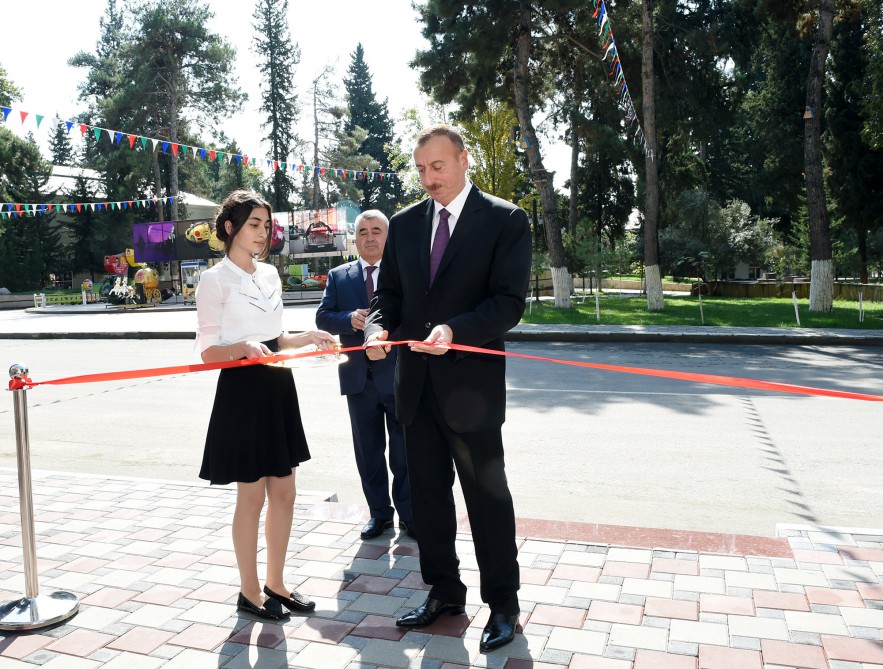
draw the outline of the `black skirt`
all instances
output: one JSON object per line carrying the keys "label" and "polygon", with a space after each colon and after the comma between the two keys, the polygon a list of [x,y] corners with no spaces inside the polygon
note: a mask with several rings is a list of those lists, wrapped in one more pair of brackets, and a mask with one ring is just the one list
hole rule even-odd
{"label": "black skirt", "polygon": [[265,476],[283,477],[292,474],[292,468],[309,459],[310,455],[303,428],[292,370],[263,364],[220,370],[214,403],[210,419],[202,464],[199,477],[219,485],[235,482],[254,482]]}

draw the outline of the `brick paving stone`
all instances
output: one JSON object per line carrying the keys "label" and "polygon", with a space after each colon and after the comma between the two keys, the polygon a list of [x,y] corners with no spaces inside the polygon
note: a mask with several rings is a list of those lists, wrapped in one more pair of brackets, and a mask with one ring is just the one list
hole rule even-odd
{"label": "brick paving stone", "polygon": [[725,624],[679,620],[672,620],[668,638],[673,641],[701,644],[709,644],[725,646],[729,643],[728,629]]}
{"label": "brick paving stone", "polygon": [[632,625],[640,625],[643,617],[643,608],[639,606],[600,601],[593,601],[590,606],[588,612],[588,619],[597,620],[615,623],[622,623]]}
{"label": "brick paving stone", "polygon": [[759,608],[777,609],[799,611],[809,611],[810,607],[807,601],[807,597],[801,594],[774,592],[762,590],[755,590],[753,597],[754,605]]}
{"label": "brick paving stone", "polygon": [[555,627],[552,631],[546,644],[546,648],[597,655],[602,655],[608,639],[607,635],[603,633],[585,630],[577,630]]}
{"label": "brick paving stone", "polygon": [[699,645],[699,669],[763,669],[762,657],[760,652],[715,646]]}
{"label": "brick paving stone", "polygon": [[372,615],[366,615],[351,632],[352,635],[370,638],[383,639],[395,641],[399,640],[407,633],[407,629],[395,626],[395,618]]}
{"label": "brick paving stone", "polygon": [[109,643],[107,647],[112,649],[124,651],[130,651],[134,653],[149,654],[176,635],[172,632],[165,631],[142,627],[135,627]]}
{"label": "brick paving stone", "polygon": [[795,631],[810,632],[822,634],[844,635],[848,636],[849,633],[843,618],[839,616],[833,615],[809,612],[785,611],[785,620],[790,631]]}
{"label": "brick paving stone", "polygon": [[699,610],[704,613],[736,614],[741,615],[754,615],[754,604],[752,599],[744,597],[734,597],[723,595],[718,595],[707,593],[700,593]]}
{"label": "brick paving stone", "polygon": [[169,605],[191,594],[192,590],[185,588],[175,586],[159,585],[154,585],[148,589],[133,596],[133,601],[143,603],[165,606]]}
{"label": "brick paving stone", "polygon": [[621,586],[612,584],[575,582],[571,586],[568,591],[569,598],[586,599],[599,599],[609,601],[619,601],[621,593]]}
{"label": "brick paving stone", "polygon": [[227,643],[274,649],[286,642],[289,629],[278,624],[258,622],[251,622],[234,632],[229,632]]}
{"label": "brick paving stone", "polygon": [[[613,624],[610,631],[609,640],[610,645],[655,650],[665,650],[667,646],[669,633],[667,629],[621,624]],[[553,635],[558,631],[554,630]]]}
{"label": "brick paving stone", "polygon": [[761,651],[764,662],[768,665],[776,665],[789,666],[798,669],[828,669],[824,651],[821,647],[763,639],[761,643]]}
{"label": "brick paving stone", "polygon": [[551,578],[568,581],[574,581],[597,582],[601,572],[599,568],[567,564],[559,564],[552,572]]}
{"label": "brick paving stone", "polygon": [[604,564],[601,574],[605,576],[631,577],[634,578],[649,578],[651,565],[647,564],[634,562],[619,562],[607,560]]}
{"label": "brick paving stone", "polygon": [[302,624],[291,632],[288,636],[298,639],[334,644],[338,643],[351,633],[355,626],[351,624],[317,618],[309,618]]}
{"label": "brick paving stone", "polygon": [[772,619],[764,619],[745,616],[739,616],[733,615],[729,617],[729,632],[731,636],[749,637],[759,639],[771,639],[786,640],[789,638],[787,628],[784,620]]}
{"label": "brick paving stone", "polygon": [[698,620],[699,614],[699,604],[691,601],[684,601],[660,598],[648,597],[645,603],[645,616],[650,616],[666,618],[673,618],[687,620]]}
{"label": "brick paving stone", "polygon": [[883,664],[883,642],[845,637],[822,635],[822,645],[829,660],[840,660],[879,664]]}
{"label": "brick paving stone", "polygon": [[86,605],[103,607],[114,608],[138,595],[138,591],[104,587],[82,599],[81,603]]}
{"label": "brick paving stone", "polygon": [[45,650],[64,654],[84,657],[89,655],[113,641],[115,637],[114,636],[84,629],[75,629],[75,630],[45,646]]}
{"label": "brick paving stone", "polygon": [[678,559],[660,558],[654,558],[651,565],[651,571],[656,572],[697,576],[699,575],[699,565],[698,561],[691,561]]}
{"label": "brick paving stone", "polygon": [[[573,628],[581,628],[586,618],[586,609],[538,604],[531,613],[529,620],[531,624],[554,626]],[[593,602],[593,604],[599,604],[603,602]]]}
{"label": "brick paving stone", "polygon": [[861,627],[874,627],[883,629],[883,609],[864,609],[843,607],[841,610],[841,614],[847,625]]}
{"label": "brick paving stone", "polygon": [[54,641],[53,637],[36,634],[27,634],[23,635],[12,635],[0,640],[0,657],[5,658],[21,659],[41,649]]}
{"label": "brick paving stone", "polygon": [[697,658],[688,656],[674,655],[648,650],[638,650],[635,657],[634,669],[697,669],[698,665]]}
{"label": "brick paving stone", "polygon": [[351,591],[384,595],[388,594],[391,590],[399,585],[399,580],[375,576],[363,575],[358,576],[355,580],[348,584],[345,589]]}
{"label": "brick paving stone", "polygon": [[832,551],[817,551],[811,550],[793,549],[794,558],[797,563],[830,564],[843,565],[843,560],[839,553]]}
{"label": "brick paving stone", "polygon": [[[631,661],[589,656],[589,655],[574,654],[567,669],[631,669],[632,665]],[[508,664],[506,669],[509,669]]]}

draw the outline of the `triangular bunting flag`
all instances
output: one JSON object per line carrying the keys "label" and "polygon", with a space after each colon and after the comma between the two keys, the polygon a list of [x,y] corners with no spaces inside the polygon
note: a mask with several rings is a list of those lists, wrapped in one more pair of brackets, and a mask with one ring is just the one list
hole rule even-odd
{"label": "triangular bunting flag", "polygon": [[210,162],[214,162],[215,161],[216,153],[214,149],[209,149],[209,154]]}
{"label": "triangular bunting flag", "polygon": [[101,128],[97,127],[93,127],[93,133],[97,142],[100,140]]}
{"label": "triangular bunting flag", "polygon": [[129,134],[128,136],[129,148],[132,149],[136,140],[136,136],[134,135]]}
{"label": "triangular bunting flag", "polygon": [[141,136],[142,137],[139,137],[140,144],[141,142],[142,149],[146,151],[147,147],[147,141],[148,141],[146,137]]}
{"label": "triangular bunting flag", "polygon": [[181,151],[182,157],[186,157],[187,151],[189,147],[186,145],[181,145]]}
{"label": "triangular bunting flag", "polygon": [[150,138],[150,141],[152,145],[152,151],[156,151],[158,140],[153,138]]}
{"label": "triangular bunting flag", "polygon": [[162,149],[163,153],[167,153],[168,145],[169,147],[169,142],[165,141],[163,141],[162,144]]}
{"label": "triangular bunting flag", "polygon": [[120,145],[119,144],[120,142],[122,137],[122,133],[118,131],[114,131],[114,144]]}
{"label": "triangular bunting flag", "polygon": [[0,107],[0,109],[2,109],[4,119],[4,123],[5,122],[11,112],[11,108],[7,107]]}
{"label": "triangular bunting flag", "polygon": [[23,125],[25,121],[27,116],[28,116],[29,112],[25,111],[20,111],[21,121]]}
{"label": "triangular bunting flag", "polygon": [[172,151],[174,156],[177,157],[178,153],[179,145],[176,143],[172,143]]}
{"label": "triangular bunting flag", "polygon": [[203,159],[205,158],[206,150],[207,149],[201,148],[198,151],[200,158]]}
{"label": "triangular bunting flag", "polygon": [[68,133],[69,133],[73,125],[73,122],[70,121],[66,121],[65,123]]}
{"label": "triangular bunting flag", "polygon": [[41,115],[37,114],[35,116],[37,128],[39,129],[41,123],[45,115]]}

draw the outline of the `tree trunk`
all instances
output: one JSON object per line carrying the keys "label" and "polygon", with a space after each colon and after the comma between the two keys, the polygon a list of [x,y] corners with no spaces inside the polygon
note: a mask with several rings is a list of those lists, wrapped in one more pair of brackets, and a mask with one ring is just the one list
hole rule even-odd
{"label": "tree trunk", "polygon": [[572,240],[576,236],[579,219],[578,196],[580,171],[579,168],[580,138],[578,124],[578,113],[577,108],[575,105],[571,112],[571,150],[570,173],[570,192],[569,213],[568,230]]}
{"label": "tree trunk", "polygon": [[859,265],[860,283],[864,284],[868,284],[868,267],[867,244],[867,229],[863,224],[859,224],[856,231],[857,235],[857,249]]}
{"label": "tree trunk", "polygon": [[822,102],[826,60],[829,52],[833,28],[834,0],[820,0],[818,33],[813,51],[807,85],[805,120],[805,169],[810,236],[811,278],[809,310],[817,312],[831,312],[833,305],[833,271],[832,250],[823,175],[821,148],[821,134]]}
{"label": "tree trunk", "polygon": [[653,44],[654,34],[652,15],[652,0],[642,0],[642,68],[643,126],[645,141],[645,201],[644,224],[645,258],[645,282],[647,294],[647,307],[649,311],[663,311],[664,302],[659,264],[658,236],[659,196],[655,109],[654,54]]}
{"label": "tree trunk", "polygon": [[553,281],[553,291],[556,308],[571,308],[571,278],[566,264],[559,219],[557,214],[552,176],[544,167],[535,130],[532,124],[530,106],[528,99],[528,69],[530,58],[532,9],[530,0],[519,0],[520,14],[520,22],[514,68],[514,89],[515,107],[523,137],[527,145],[526,151],[531,172],[531,178],[539,194],[543,210],[544,228]]}
{"label": "tree trunk", "polygon": [[166,221],[164,204],[162,200],[162,181],[158,158],[158,152],[154,150],[151,156],[151,160],[154,174],[155,186],[155,192],[157,212],[157,221]]}
{"label": "tree trunk", "polygon": [[[173,198],[170,206],[171,221],[178,221],[178,192],[179,173],[178,158],[173,150],[171,156],[170,183],[170,196]],[[178,144],[178,120],[177,116],[178,100],[177,77],[173,77],[170,95],[170,128],[169,139],[171,143]]]}

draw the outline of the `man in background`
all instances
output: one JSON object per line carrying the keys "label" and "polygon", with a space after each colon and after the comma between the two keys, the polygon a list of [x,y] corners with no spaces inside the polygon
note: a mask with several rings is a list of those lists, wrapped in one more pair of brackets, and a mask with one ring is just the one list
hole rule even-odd
{"label": "man in background", "polygon": [[[398,514],[400,530],[413,537],[411,503],[402,426],[396,418],[393,391],[393,381],[396,355],[392,354],[383,360],[370,361],[361,352],[350,355],[348,360],[339,366],[340,393],[346,396],[351,423],[355,456],[364,494],[372,516],[360,533],[363,540],[376,538],[393,526],[394,507]],[[356,237],[355,241],[360,259],[340,266],[329,272],[325,291],[316,315],[317,327],[339,336],[343,347],[361,346],[364,342],[364,328],[369,305],[376,287],[388,228],[388,219],[380,210],[368,210],[358,216],[355,223]],[[393,475],[391,499],[386,457],[387,435],[389,448],[389,468]]]}

